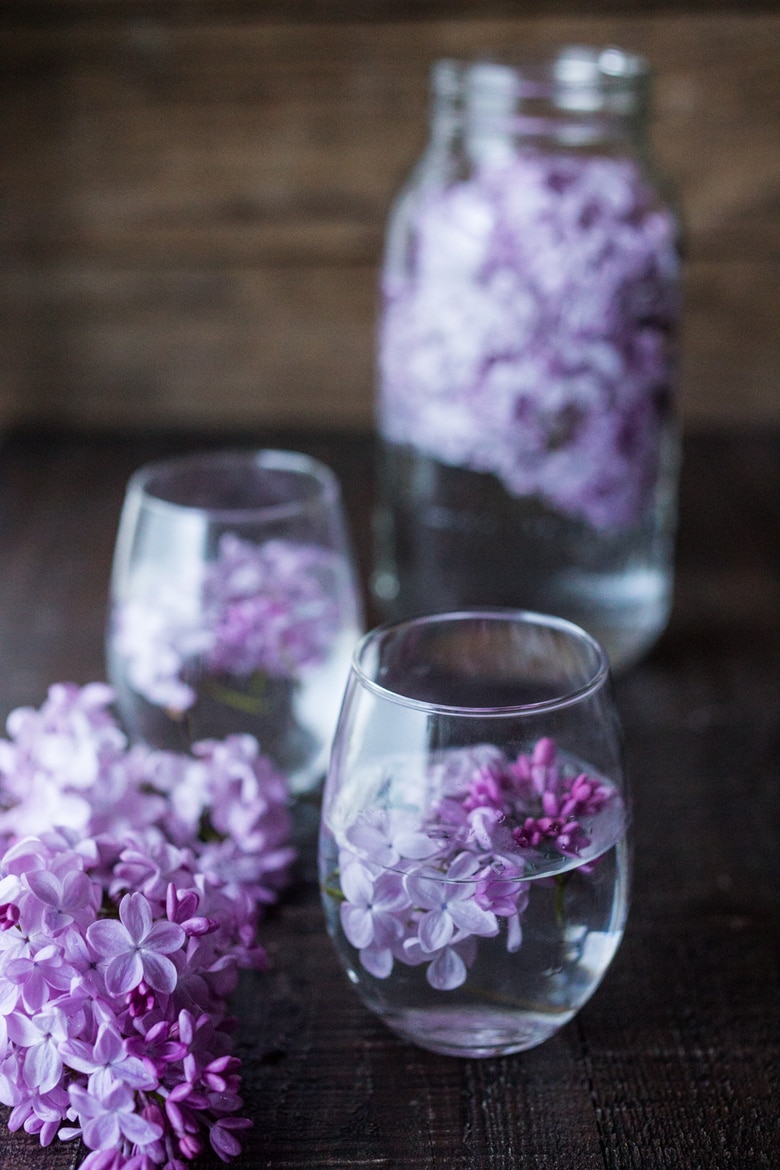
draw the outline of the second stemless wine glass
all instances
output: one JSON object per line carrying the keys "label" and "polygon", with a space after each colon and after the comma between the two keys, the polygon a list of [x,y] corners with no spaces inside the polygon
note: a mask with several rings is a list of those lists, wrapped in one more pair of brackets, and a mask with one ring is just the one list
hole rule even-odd
{"label": "second stemless wine glass", "polygon": [[361,604],[338,482],[328,467],[295,451],[214,451],[158,461],[138,470],[128,484],[115,550],[107,642],[108,670],[122,718],[131,737],[155,747],[180,750],[201,739],[250,732],[287,775],[292,793],[310,792],[322,779],[352,651],[362,629]]}
{"label": "second stemless wine glass", "polygon": [[537,1046],[570,1021],[599,985],[622,938],[629,898],[630,814],[621,753],[621,737],[604,652],[583,630],[563,620],[511,610],[485,610],[433,615],[379,628],[365,636],[356,651],[337,730],[323,800],[320,842],[320,880],[328,927],[342,963],[366,1005],[399,1035],[432,1051],[459,1056],[496,1056]]}

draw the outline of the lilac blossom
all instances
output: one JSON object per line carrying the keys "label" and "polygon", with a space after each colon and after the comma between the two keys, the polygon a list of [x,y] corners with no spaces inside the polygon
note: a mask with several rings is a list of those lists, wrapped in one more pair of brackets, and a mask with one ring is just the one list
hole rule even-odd
{"label": "lilac blossom", "polygon": [[405,205],[410,239],[402,261],[389,252],[383,282],[384,307],[380,327],[380,430],[386,441],[410,446],[446,464],[495,475],[512,496],[537,498],[551,507],[605,530],[635,523],[650,505],[659,471],[659,449],[668,414],[674,371],[670,339],[678,314],[678,250],[676,220],[657,201],[638,165],[629,159],[517,150],[501,163],[479,161],[471,175],[443,188],[431,186]]}
{"label": "lilac blossom", "polygon": [[152,1061],[132,1055],[129,1047],[130,1039],[122,1037],[114,1025],[106,1022],[99,1027],[94,1044],[78,1040],[69,1041],[61,1048],[69,1068],[88,1074],[87,1089],[92,1094],[101,1098],[118,1080],[134,1089],[155,1089],[158,1083],[157,1071]]}
{"label": "lilac blossom", "polygon": [[162,1135],[162,1128],[147,1120],[136,1111],[136,1100],[132,1091],[124,1082],[112,1085],[105,1095],[95,1096],[77,1085],[70,1085],[69,1092],[72,1104],[82,1121],[82,1138],[90,1149],[113,1149],[123,1138],[136,1147],[148,1145]]}
{"label": "lilac blossom", "polygon": [[156,991],[169,995],[174,990],[177,980],[176,967],[168,955],[181,948],[186,936],[182,926],[165,921],[153,921],[151,906],[141,892],[124,895],[119,905],[119,921],[104,918],[95,922],[87,929],[87,941],[105,958],[109,960],[105,975],[107,991],[112,995],[128,994],[143,980]]}
{"label": "lilac blossom", "polygon": [[394,946],[403,937],[402,916],[411,906],[410,898],[404,887],[401,874],[389,870],[376,875],[366,866],[356,861],[343,867],[341,875],[341,887],[345,899],[340,908],[342,928],[349,942],[359,950],[361,962],[365,968],[378,977],[386,977],[392,967]]}
{"label": "lilac blossom", "polygon": [[179,717],[197,702],[199,680],[203,674],[244,679],[254,675],[292,680],[326,660],[343,625],[336,581],[345,574],[339,556],[324,547],[277,538],[257,544],[226,531],[220,538],[215,559],[185,581],[177,583],[177,590],[158,588],[115,605],[109,637],[113,655],[121,661],[131,687],[150,702]]}
{"label": "lilac blossom", "polygon": [[325,892],[338,903],[341,929],[365,970],[378,979],[388,978],[396,961],[406,966],[425,966],[427,982],[436,990],[452,990],[464,983],[478,952],[479,940],[503,936],[503,944],[511,954],[522,948],[523,924],[534,876],[559,869],[569,858],[594,865],[626,815],[616,789],[599,776],[589,775],[561,753],[553,739],[543,736],[528,751],[510,759],[489,744],[434,753],[415,782],[431,795],[426,810],[415,809],[411,802],[409,760],[399,760],[396,776],[391,765],[378,788],[386,804],[365,808],[354,818],[334,826],[338,854],[337,871],[326,877]]}
{"label": "lilac blossom", "polygon": [[478,870],[478,862],[472,854],[462,853],[451,861],[444,877],[433,868],[427,867],[407,874],[405,884],[411,902],[422,909],[418,925],[418,937],[423,951],[432,952],[447,946],[458,932],[483,936],[493,936],[499,932],[495,915],[478,904],[475,897],[476,883],[473,879]]}
{"label": "lilac blossom", "polygon": [[227,1003],[241,967],[263,968],[266,956],[255,935],[263,906],[280,895],[292,858],[285,781],[248,736],[197,745],[190,757],[129,747],[110,709],[112,691],[102,686],[56,685],[39,711],[23,709],[8,717],[8,739],[0,741],[0,1102],[11,1108],[9,1127],[35,1135],[42,1144],[79,1137],[90,1152],[83,1163],[87,1170],[179,1170],[208,1145],[225,1161],[239,1153],[241,1132],[251,1123],[242,1114],[240,1063],[233,1055]]}

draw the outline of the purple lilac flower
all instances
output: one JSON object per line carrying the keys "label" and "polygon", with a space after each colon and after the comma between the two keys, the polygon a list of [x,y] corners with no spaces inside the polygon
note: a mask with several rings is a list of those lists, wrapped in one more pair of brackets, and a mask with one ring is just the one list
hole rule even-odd
{"label": "purple lilac flower", "polygon": [[246,678],[257,672],[269,677],[292,679],[325,661],[343,623],[335,583],[344,570],[336,554],[323,547],[275,538],[258,545],[228,532],[221,536],[215,560],[204,566],[200,575],[177,585],[176,590],[156,589],[147,596],[132,598],[115,607],[110,635],[115,655],[122,660],[131,686],[151,703],[178,715],[192,707],[197,700],[196,680],[202,672]]}
{"label": "purple lilac flower", "polygon": [[475,937],[466,931],[453,937],[448,944],[434,951],[426,951],[421,945],[419,939],[412,935],[406,938],[396,956],[408,966],[426,965],[426,981],[436,990],[446,991],[453,990],[465,983],[470,968],[476,959],[477,950]]}
{"label": "purple lilac flower", "polygon": [[[56,686],[39,711],[17,711],[8,719],[9,739],[0,741],[0,923],[0,1102],[11,1107],[10,1128],[24,1128],[44,1145],[80,1136],[90,1152],[83,1165],[89,1170],[180,1170],[209,1143],[224,1161],[238,1153],[240,1132],[251,1123],[241,1113],[239,1062],[232,1054],[227,1002],[241,966],[262,968],[266,957],[255,937],[262,906],[277,897],[292,859],[285,781],[247,736],[198,746],[196,755],[184,757],[129,748],[109,708],[109,688]],[[49,793],[49,803],[30,800],[29,781],[37,794]],[[209,810],[216,799],[220,808],[209,823]],[[212,841],[201,839],[204,824]],[[228,850],[215,861],[214,849]]]}
{"label": "purple lilac flower", "polygon": [[657,207],[638,167],[629,160],[520,151],[504,165],[479,165],[472,176],[421,196],[413,211],[411,272],[398,274],[387,264],[380,338],[380,430],[387,441],[411,446],[444,463],[496,475],[512,496],[536,496],[552,507],[604,529],[636,523],[649,504],[659,470],[659,446],[674,374],[668,336],[677,318],[677,229],[672,214]]}
{"label": "purple lilac flower", "polygon": [[177,924],[164,921],[153,922],[151,906],[141,892],[124,895],[119,906],[119,921],[112,919],[102,919],[93,923],[87,930],[87,941],[105,958],[109,960],[105,975],[107,991],[112,995],[122,995],[131,991],[143,980],[154,990],[169,995],[176,987],[177,973],[175,965],[167,956],[180,949],[186,937],[183,928]]}
{"label": "purple lilac flower", "polygon": [[[340,884],[340,924],[347,941],[356,949],[361,965],[378,979],[388,978],[396,961],[409,966],[425,965],[427,982],[437,990],[452,990],[465,982],[480,939],[496,938],[503,931],[506,948],[511,954],[522,947],[522,923],[532,890],[531,876],[576,857],[589,865],[614,837],[616,822],[599,821],[604,811],[617,812],[619,824],[623,815],[616,790],[600,777],[590,776],[560,754],[554,741],[544,736],[528,751],[511,760],[489,745],[436,753],[416,782],[434,794],[426,811],[413,811],[407,779],[408,761],[399,761],[397,793],[401,807],[369,808],[337,831],[338,869],[333,880]],[[392,774],[382,792],[395,792]]]}
{"label": "purple lilac flower", "polygon": [[386,977],[392,967],[393,947],[403,936],[402,916],[411,906],[411,900],[404,886],[402,875],[389,869],[377,875],[359,861],[349,862],[350,855],[346,855],[341,874],[341,884],[345,899],[340,908],[342,928],[349,942],[359,950],[363,966],[378,977]]}
{"label": "purple lilac flower", "polygon": [[123,1138],[135,1146],[146,1146],[163,1135],[161,1127],[147,1120],[136,1111],[136,1101],[132,1090],[125,1083],[115,1083],[103,1096],[95,1096],[77,1085],[70,1086],[69,1091],[72,1104],[82,1121],[82,1137],[88,1148],[103,1150],[115,1148]]}
{"label": "purple lilac flower", "polygon": [[426,952],[438,951],[449,944],[459,931],[465,935],[493,936],[498,933],[498,924],[495,915],[478,904],[476,897],[476,883],[474,879],[479,870],[479,863],[473,855],[463,852],[449,864],[445,877],[431,867],[422,868],[406,875],[405,884],[410,901],[423,910],[418,925],[418,936],[421,948]]}
{"label": "purple lilac flower", "polygon": [[94,1044],[78,1040],[71,1040],[63,1046],[64,1057],[69,1067],[88,1075],[87,1090],[99,1098],[105,1095],[117,1080],[135,1089],[154,1089],[159,1084],[153,1061],[132,1055],[129,1046],[130,1040],[122,1037],[114,1025],[105,1023],[100,1025]]}

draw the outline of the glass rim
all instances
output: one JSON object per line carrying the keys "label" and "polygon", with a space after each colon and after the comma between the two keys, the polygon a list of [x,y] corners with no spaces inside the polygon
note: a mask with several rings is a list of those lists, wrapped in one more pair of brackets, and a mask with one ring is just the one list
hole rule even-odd
{"label": "glass rim", "polygon": [[[364,634],[355,647],[352,658],[352,671],[361,685],[376,695],[399,705],[429,713],[470,718],[498,718],[530,716],[561,710],[581,702],[600,690],[609,681],[610,671],[607,655],[600,643],[582,627],[571,621],[552,615],[508,607],[480,607],[438,612],[380,624]],[[478,619],[495,620],[559,631],[595,653],[595,665],[587,681],[553,698],[531,702],[497,706],[481,707],[462,706],[417,699],[386,687],[369,676],[360,662],[369,646],[392,632],[424,626]]]}
{"label": "glass rim", "polygon": [[[332,469],[314,457],[301,452],[275,448],[253,447],[194,451],[153,460],[141,466],[132,473],[127,485],[126,497],[138,496],[145,506],[164,512],[204,516],[218,522],[275,521],[321,509],[324,503],[340,505],[341,495],[338,479]],[[220,468],[239,470],[244,467],[273,471],[285,471],[317,485],[316,493],[273,503],[231,507],[225,506],[182,503],[157,493],[152,486],[155,479],[167,475],[190,473],[199,467],[214,471]]]}

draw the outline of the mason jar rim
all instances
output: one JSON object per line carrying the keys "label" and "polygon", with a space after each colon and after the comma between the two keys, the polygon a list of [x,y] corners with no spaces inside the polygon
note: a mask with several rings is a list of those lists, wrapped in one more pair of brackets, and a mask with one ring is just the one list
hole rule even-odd
{"label": "mason jar rim", "polygon": [[[217,522],[254,520],[275,521],[321,509],[324,503],[340,503],[340,489],[335,473],[322,462],[305,453],[271,448],[235,448],[186,453],[154,460],[138,468],[129,478],[126,495],[140,497],[146,507],[163,512],[204,515]],[[303,484],[308,483],[313,489],[278,501],[240,505],[213,505],[176,499],[173,490],[165,494],[160,483],[155,489],[155,480],[192,474],[201,468],[213,475],[221,470],[235,472],[243,469],[286,472]]]}
{"label": "mason jar rim", "polygon": [[437,107],[455,114],[460,111],[476,119],[511,117],[523,110],[539,107],[547,111],[547,116],[592,116],[598,113],[619,118],[634,116],[646,110],[651,74],[648,58],[612,45],[600,47],[570,43],[548,53],[480,55],[471,59],[448,57],[437,60],[431,68],[431,88]]}
{"label": "mason jar rim", "polygon": [[[363,635],[353,651],[352,670],[362,686],[378,696],[398,705],[434,714],[478,718],[498,718],[532,716],[565,709],[585,700],[602,688],[609,679],[609,665],[606,653],[600,643],[576,623],[551,615],[507,607],[482,607],[432,613],[380,624]],[[363,665],[364,658],[370,647],[393,634],[425,626],[479,619],[490,621],[500,621],[552,630],[568,635],[575,642],[588,649],[594,656],[594,665],[585,681],[554,697],[533,702],[491,706],[462,706],[415,698],[383,685],[369,675]]]}
{"label": "mason jar rim", "polygon": [[581,44],[569,44],[547,53],[523,54],[499,53],[469,58],[443,57],[433,63],[430,80],[435,91],[452,92],[465,81],[476,87],[491,87],[503,80],[512,80],[515,96],[541,95],[559,87],[577,89],[636,87],[650,74],[649,61],[644,55],[625,50],[614,45],[596,46]]}

